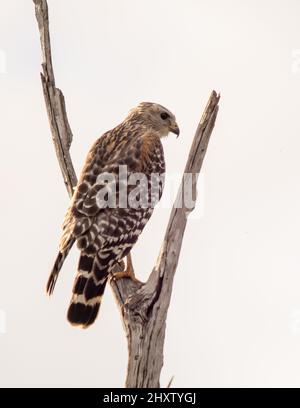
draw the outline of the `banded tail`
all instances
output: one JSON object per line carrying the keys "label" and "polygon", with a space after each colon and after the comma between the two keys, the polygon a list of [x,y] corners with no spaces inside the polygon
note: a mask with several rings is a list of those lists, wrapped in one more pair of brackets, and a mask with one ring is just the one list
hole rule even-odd
{"label": "banded tail", "polygon": [[46,287],[46,291],[49,296],[53,294],[53,293],[58,276],[62,266],[73,245],[75,241],[75,239],[73,238],[69,240],[69,241],[65,247],[64,251],[62,253],[61,250],[58,254],[48,280]]}
{"label": "banded tail", "polygon": [[101,269],[99,258],[93,255],[80,254],[77,276],[74,283],[72,299],[68,309],[67,318],[72,325],[81,326],[85,328],[91,325],[95,321],[100,307],[102,298],[108,278],[107,266]]}

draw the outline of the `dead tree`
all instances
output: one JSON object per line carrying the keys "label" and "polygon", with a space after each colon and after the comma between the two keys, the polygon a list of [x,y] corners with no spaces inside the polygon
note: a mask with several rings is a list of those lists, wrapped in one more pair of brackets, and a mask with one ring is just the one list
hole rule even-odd
{"label": "dead tree", "polygon": [[[195,207],[187,208],[181,196],[187,188],[188,179],[184,175],[171,214],[158,259],[146,283],[138,283],[126,278],[116,281],[111,279],[111,286],[120,310],[128,343],[128,365],[126,383],[126,387],[159,387],[160,374],[163,364],[163,351],[167,314],[171,296],[173,281],[179,257],[188,215]],[[72,196],[77,180],[69,151],[72,140],[72,134],[67,118],[64,97],[60,89],[56,88],[51,56],[48,9],[47,0],[33,0],[39,29],[43,58],[41,78],[46,105],[54,144],[58,161],[60,165],[64,181],[70,197]],[[193,192],[196,193],[196,183],[206,152],[209,140],[217,117],[219,97],[214,90],[211,94],[195,134],[185,169],[184,174],[192,174],[192,184]]]}

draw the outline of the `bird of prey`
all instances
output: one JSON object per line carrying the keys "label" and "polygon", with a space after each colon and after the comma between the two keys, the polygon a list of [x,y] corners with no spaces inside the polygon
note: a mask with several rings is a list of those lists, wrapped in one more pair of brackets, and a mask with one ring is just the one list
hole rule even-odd
{"label": "bird of prey", "polygon": [[[58,254],[47,284],[47,294],[52,294],[60,269],[75,241],[80,252],[78,268],[73,288],[73,292],[67,316],[70,323],[77,326],[88,327],[95,321],[108,278],[112,273],[115,265],[128,255],[152,214],[155,203],[160,199],[163,188],[163,175],[165,171],[164,154],[161,139],[172,132],[179,136],[179,129],[174,115],[167,109],[157,103],[143,102],[131,110],[123,122],[111,130],[103,134],[91,147],[63,223],[63,229]],[[146,188],[139,188],[136,200],[130,200],[130,195],[137,186],[129,185],[129,178],[136,174],[146,176],[146,182],[140,181]],[[125,206],[123,193],[122,205],[120,205],[121,191],[126,184]],[[127,170],[125,179],[120,179],[120,168]],[[130,267],[118,277],[131,276]],[[153,206],[151,199],[154,190],[158,196]],[[109,195],[114,196],[112,200],[107,199]],[[156,186],[153,180],[159,180]]]}

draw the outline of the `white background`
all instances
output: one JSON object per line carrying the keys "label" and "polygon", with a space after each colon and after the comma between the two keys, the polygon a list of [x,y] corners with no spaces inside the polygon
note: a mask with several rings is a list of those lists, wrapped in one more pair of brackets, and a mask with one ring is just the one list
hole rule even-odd
{"label": "white background", "polygon": [[[175,112],[182,134],[177,140],[171,135],[164,143],[168,174],[180,173],[183,169],[196,127],[212,88],[221,92],[220,111],[203,167],[204,186],[199,197],[204,209],[204,215],[189,220],[174,284],[173,295],[168,317],[164,364],[161,381],[163,387],[174,374],[173,386],[220,387],[300,386],[300,272],[299,268],[300,142],[299,104],[300,100],[300,2],[296,0],[184,0],[86,0],[49,0],[53,58],[57,84],[65,94],[69,119],[74,135],[71,153],[78,173],[88,150],[97,137],[120,122],[131,108],[141,101],[155,101]],[[45,295],[45,284],[56,254],[62,220],[69,203],[53,148],[39,77],[41,58],[39,38],[33,4],[30,0],[0,0],[0,174],[1,180],[0,335],[0,386],[57,386],[86,387],[123,386],[125,377],[127,349],[119,314],[109,287],[106,292],[100,315],[94,326],[85,331],[71,327],[65,317],[77,264],[78,252],[75,247],[65,264],[53,298],[49,300]],[[134,263],[139,279],[146,279],[157,257],[170,209],[158,207],[134,250]]]}

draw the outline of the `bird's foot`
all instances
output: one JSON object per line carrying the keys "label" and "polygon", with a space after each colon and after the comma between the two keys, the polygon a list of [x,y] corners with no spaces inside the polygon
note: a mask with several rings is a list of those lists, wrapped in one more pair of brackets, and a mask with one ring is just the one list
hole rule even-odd
{"label": "bird's foot", "polygon": [[112,273],[112,278],[115,280],[117,280],[125,278],[129,278],[135,282],[141,283],[140,282],[137,278],[136,278],[134,273],[130,273],[127,271],[123,271],[119,272],[116,272]]}
{"label": "bird's foot", "polygon": [[126,269],[122,270],[124,271],[117,272],[113,272],[112,274],[112,278],[115,280],[123,279],[124,278],[128,278],[135,282],[140,283],[141,283],[135,276],[130,253],[128,256],[127,254],[127,262]]}

